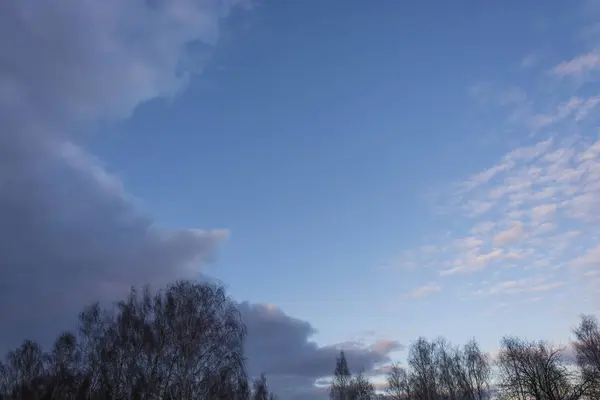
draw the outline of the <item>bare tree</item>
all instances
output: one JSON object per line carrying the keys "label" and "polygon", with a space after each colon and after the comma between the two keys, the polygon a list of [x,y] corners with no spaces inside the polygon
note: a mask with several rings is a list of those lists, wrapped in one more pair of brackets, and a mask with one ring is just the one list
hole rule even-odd
{"label": "bare tree", "polygon": [[48,379],[48,375],[46,369],[46,358],[40,346],[36,343],[26,339],[19,348],[9,353],[6,358],[7,361],[3,370],[5,375],[3,380],[4,382],[5,396],[8,398],[40,398],[44,393],[45,385]]}
{"label": "bare tree", "polygon": [[439,338],[434,345],[434,364],[436,376],[437,386],[436,385],[438,395],[449,400],[457,400],[462,397],[461,383],[464,381],[463,377],[461,361],[461,355],[459,349],[453,346],[443,338]]}
{"label": "bare tree", "polygon": [[585,379],[590,380],[590,396],[594,398],[600,398],[600,330],[597,319],[593,316],[589,315],[582,315],[579,325],[574,330],[576,340],[572,343],[576,353],[577,363],[583,372]]}
{"label": "bare tree", "polygon": [[97,306],[90,307],[81,314],[81,331],[86,347],[85,355],[88,361],[92,392],[100,391],[113,398],[148,397],[152,392],[162,397],[194,398],[212,393],[224,377],[235,380],[240,375],[245,376],[242,351],[245,329],[232,301],[227,298],[222,288],[214,285],[179,282],[152,296],[147,288],[140,297],[133,288],[128,300],[117,303],[117,314],[102,313]]}
{"label": "bare tree", "polygon": [[51,353],[47,356],[48,362],[47,370],[48,378],[48,384],[47,391],[52,398],[71,399],[81,398],[87,391],[85,375],[81,373],[82,359],[79,344],[78,346],[77,338],[72,332],[65,332],[59,336],[55,342]]}
{"label": "bare tree", "polygon": [[462,348],[452,346],[443,340],[439,340],[436,349],[436,353],[439,393],[445,398],[451,400],[481,400],[489,397],[489,383],[491,376],[491,368],[488,356],[481,351],[475,339],[469,342]]}
{"label": "bare tree", "polygon": [[498,358],[499,380],[500,386],[506,397],[515,398],[526,400],[532,399],[539,400],[574,400],[583,396],[590,383],[583,379],[577,371],[573,371],[561,355],[564,349],[553,347],[545,342],[528,342],[515,337],[505,337],[502,342],[502,347]]}
{"label": "bare tree", "polygon": [[[8,354],[6,362],[0,365],[0,398],[21,399],[103,399],[185,399],[202,398],[236,400],[249,400],[250,394],[243,355],[245,327],[233,301],[226,296],[222,287],[210,284],[199,284],[185,281],[176,283],[153,295],[147,287],[140,295],[134,288],[127,299],[116,304],[114,310],[103,310],[96,304],[86,308],[80,315],[78,334],[64,333],[57,339],[51,352],[47,354],[34,342],[27,341],[18,349]],[[265,398],[273,398],[268,392]]]}
{"label": "bare tree", "polygon": [[276,396],[270,392],[268,388],[266,375],[263,373],[259,378],[254,380],[253,383],[252,400],[275,400]]}
{"label": "bare tree", "polygon": [[490,398],[490,382],[492,375],[491,364],[489,355],[485,354],[480,350],[479,345],[474,338],[464,346],[462,356],[462,370],[461,377],[462,391],[466,399],[471,400],[484,400]]}
{"label": "bare tree", "polygon": [[411,399],[411,387],[408,374],[404,368],[397,364],[392,364],[391,368],[387,375],[387,383],[386,392],[389,397],[394,400],[406,400]]}
{"label": "bare tree", "polygon": [[364,376],[364,372],[360,371],[351,381],[350,386],[350,399],[355,400],[372,400],[376,399],[376,394],[374,385]]}
{"label": "bare tree", "polygon": [[410,347],[408,358],[408,364],[411,369],[413,387],[412,392],[415,400],[438,400],[438,384],[436,364],[436,343],[427,341],[424,337],[420,337]]}
{"label": "bare tree", "polygon": [[388,375],[388,385],[387,394],[394,399],[437,400],[441,398],[449,400],[485,400],[490,396],[489,385],[491,378],[491,368],[489,356],[481,351],[475,339],[469,342],[462,348],[452,345],[446,340],[442,338],[430,342],[423,338],[419,338],[409,349],[408,364],[409,368],[408,373],[395,364]]}

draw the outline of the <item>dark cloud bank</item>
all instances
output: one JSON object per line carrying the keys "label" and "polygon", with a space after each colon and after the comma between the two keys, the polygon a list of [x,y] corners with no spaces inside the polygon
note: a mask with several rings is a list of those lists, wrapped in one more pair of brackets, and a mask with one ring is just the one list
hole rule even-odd
{"label": "dark cloud bank", "polygon": [[[230,12],[248,7],[239,1],[149,0],[21,0],[0,2],[0,315],[3,328],[0,332],[0,351],[14,346],[26,336],[42,340],[69,325],[82,305],[97,299],[109,301],[120,297],[132,285],[150,284],[156,288],[178,278],[198,278],[203,264],[213,258],[215,247],[228,236],[225,230],[169,230],[156,225],[155,221],[139,213],[126,195],[118,180],[106,173],[98,161],[79,145],[81,135],[96,122],[123,120],[130,116],[137,106],[151,99],[173,96],[184,89],[191,76],[199,71],[191,68],[188,46],[202,44],[207,48],[216,44],[219,26]],[[315,329],[307,322],[295,319],[272,307],[244,302],[239,304],[249,331],[247,355],[251,372],[267,372],[273,389],[281,391],[283,398],[319,398],[311,384],[318,378],[331,373],[338,347],[319,347],[309,340]],[[397,344],[380,342],[372,346],[353,346],[348,349],[348,360],[357,368],[369,370],[388,359],[386,354],[397,348]]]}

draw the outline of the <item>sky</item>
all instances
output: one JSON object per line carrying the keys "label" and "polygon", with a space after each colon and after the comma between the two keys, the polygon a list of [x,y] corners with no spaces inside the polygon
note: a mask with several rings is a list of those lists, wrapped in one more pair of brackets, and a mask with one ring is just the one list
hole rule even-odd
{"label": "sky", "polygon": [[15,347],[25,336],[43,341],[73,323],[75,313],[91,301],[120,299],[132,284],[159,288],[176,279],[218,279],[236,300],[248,326],[247,352],[251,373],[267,372],[271,386],[285,399],[319,399],[323,392],[313,383],[333,371],[336,353],[344,347],[352,369],[374,374],[385,362],[406,360],[406,347],[419,336],[442,336],[459,345],[475,336],[486,351],[495,352],[503,334],[566,344],[580,313],[597,314],[600,307],[600,150],[600,1],[490,2],[393,1],[157,0],[25,0],[0,2],[0,315],[12,329],[0,331],[0,349]]}

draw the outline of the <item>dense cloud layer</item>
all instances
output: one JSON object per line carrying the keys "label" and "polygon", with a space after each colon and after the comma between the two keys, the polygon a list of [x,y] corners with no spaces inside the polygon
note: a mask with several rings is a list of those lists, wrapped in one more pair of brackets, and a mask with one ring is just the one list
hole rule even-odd
{"label": "dense cloud layer", "polygon": [[[161,0],[21,0],[0,2],[0,277],[0,319],[5,329],[0,330],[0,350],[15,346],[25,336],[43,340],[69,324],[82,305],[96,299],[111,300],[121,297],[131,285],[150,284],[157,288],[177,278],[198,278],[201,265],[212,257],[217,244],[226,236],[227,231],[166,230],[138,212],[126,195],[119,181],[105,172],[97,160],[78,145],[82,134],[96,122],[127,118],[139,104],[152,99],[173,96],[184,88],[190,76],[200,70],[188,46],[193,45],[195,50],[212,47],[217,42],[219,22],[241,1]],[[252,373],[267,372],[274,377],[273,384],[281,389],[305,387],[309,396],[314,379],[331,372],[338,349],[334,347],[319,348],[308,340],[314,331],[309,323],[290,318],[278,310],[242,303],[241,308],[249,329],[247,350]],[[369,368],[387,359],[387,355],[397,345],[380,343],[373,347],[355,346],[347,352],[349,360],[356,368]],[[295,389],[294,397],[304,395],[300,389]]]}

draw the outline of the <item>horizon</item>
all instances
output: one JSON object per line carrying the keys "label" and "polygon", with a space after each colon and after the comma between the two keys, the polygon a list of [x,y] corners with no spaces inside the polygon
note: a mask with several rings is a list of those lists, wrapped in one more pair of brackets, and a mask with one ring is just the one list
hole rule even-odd
{"label": "horizon", "polygon": [[0,3],[0,237],[0,315],[11,329],[0,332],[0,350],[15,348],[25,337],[45,342],[73,324],[80,309],[93,301],[110,302],[123,298],[131,287],[149,284],[156,290],[177,279],[219,280],[234,298],[248,327],[247,362],[252,373],[266,372],[275,391],[288,391],[314,398],[315,383],[332,373],[339,348],[348,349],[350,368],[372,373],[383,363],[406,362],[408,346],[419,337],[444,337],[458,346],[475,337],[484,351],[494,355],[504,334],[568,345],[581,314],[599,315],[600,301],[600,190],[600,1],[545,2],[543,7],[521,3],[352,1],[190,0],[120,2],[116,0],[95,1],[23,0]]}

